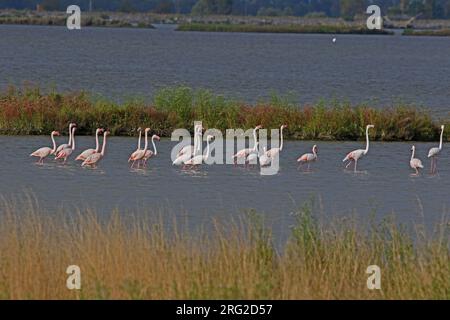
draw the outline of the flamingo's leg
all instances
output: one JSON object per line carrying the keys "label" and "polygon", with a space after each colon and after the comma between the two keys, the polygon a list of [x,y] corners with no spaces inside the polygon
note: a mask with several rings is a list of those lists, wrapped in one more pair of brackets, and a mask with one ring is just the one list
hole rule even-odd
{"label": "flamingo's leg", "polygon": [[347,169],[351,164],[353,160],[349,160],[349,161],[346,166],[345,168]]}
{"label": "flamingo's leg", "polygon": [[357,170],[357,161],[359,161],[355,159],[354,162],[354,171],[356,174]]}

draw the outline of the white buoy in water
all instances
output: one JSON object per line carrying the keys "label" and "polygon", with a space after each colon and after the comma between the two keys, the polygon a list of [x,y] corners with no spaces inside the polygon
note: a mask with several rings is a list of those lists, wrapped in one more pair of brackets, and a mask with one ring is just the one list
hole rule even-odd
{"label": "white buoy in water", "polygon": [[332,40],[333,44],[334,43],[336,42],[336,38],[334,37]]}

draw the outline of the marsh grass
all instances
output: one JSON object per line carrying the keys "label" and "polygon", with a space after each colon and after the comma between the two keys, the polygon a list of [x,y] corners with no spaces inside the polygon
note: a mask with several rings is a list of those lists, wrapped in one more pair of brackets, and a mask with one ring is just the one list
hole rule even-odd
{"label": "marsh grass", "polygon": [[405,29],[401,35],[410,36],[450,36],[450,28],[444,28],[446,29],[432,30],[423,30]]}
{"label": "marsh grass", "polygon": [[[22,201],[19,206],[16,202],[3,200],[0,205],[0,298],[5,299],[405,299],[450,299],[450,283],[449,221],[443,219],[432,234],[424,233],[422,226],[416,226],[415,232],[410,232],[390,218],[379,223],[369,222],[364,226],[353,219],[332,219],[326,224],[319,221],[308,203],[294,214],[295,223],[288,241],[280,248],[275,247],[272,235],[262,216],[254,213],[235,219],[213,220],[209,231],[199,226],[196,231],[184,227],[175,220],[161,218],[149,219],[156,214],[149,212],[126,216],[116,211],[101,219],[93,210],[74,211],[67,215],[42,210],[35,201]],[[81,268],[81,290],[70,291],[66,287],[66,267],[76,264]],[[381,290],[368,290],[366,268],[374,263],[382,269]]]}
{"label": "marsh grass", "polygon": [[[441,124],[450,124],[449,119],[434,120],[426,110],[400,104],[385,108],[374,108],[367,105],[353,106],[346,102],[332,101],[321,101],[313,105],[298,105],[289,98],[273,94],[270,99],[253,104],[249,104],[215,94],[207,90],[195,90],[184,86],[162,89],[154,95],[153,103],[146,103],[141,99],[130,99],[123,103],[118,104],[99,97],[93,97],[85,92],[67,93],[62,94],[55,91],[44,93],[37,87],[26,86],[22,89],[11,87],[0,94],[0,134],[48,134],[55,129],[66,133],[67,123],[74,121],[78,124],[77,134],[94,134],[96,127],[107,127],[113,135],[135,135],[137,128],[145,125],[161,136],[170,136],[172,131],[177,128],[186,128],[192,131],[194,121],[202,120],[205,127],[218,129],[224,131],[229,128],[252,128],[259,124],[268,129],[279,128],[281,124],[288,124],[286,135],[289,139],[325,140],[356,140],[364,138],[364,127],[370,122],[377,128],[370,133],[373,140],[390,141],[435,141],[439,139]],[[447,141],[450,137],[446,129],[443,140]]]}
{"label": "marsh grass", "polygon": [[335,34],[379,34],[390,35],[394,33],[384,30],[371,30],[363,26],[359,26],[340,24],[332,24],[328,25],[324,24],[309,25],[299,24],[244,24],[218,23],[186,23],[178,26],[176,30],[179,31],[195,31],[218,32],[239,32],[262,33],[312,33]]}

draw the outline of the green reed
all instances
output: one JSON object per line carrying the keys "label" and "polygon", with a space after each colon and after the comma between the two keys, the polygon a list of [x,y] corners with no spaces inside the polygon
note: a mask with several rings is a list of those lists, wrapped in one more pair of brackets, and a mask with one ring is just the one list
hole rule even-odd
{"label": "green reed", "polygon": [[[441,124],[450,124],[449,118],[436,120],[426,110],[401,104],[384,108],[375,108],[364,104],[353,106],[346,102],[332,101],[321,101],[312,105],[298,105],[289,98],[274,94],[266,101],[250,104],[215,94],[208,90],[193,90],[187,86],[160,89],[155,95],[152,102],[147,103],[142,99],[130,99],[122,103],[113,102],[100,97],[92,97],[87,92],[61,93],[54,91],[45,93],[36,87],[26,87],[22,89],[11,87],[0,94],[0,134],[48,134],[55,129],[65,133],[68,122],[76,122],[78,126],[78,134],[93,134],[96,127],[104,127],[109,129],[113,135],[134,135],[137,128],[141,126],[148,126],[157,134],[168,137],[175,128],[186,128],[192,130],[194,121],[201,120],[205,127],[223,130],[230,128],[252,128],[259,124],[268,129],[279,128],[281,124],[288,124],[286,135],[289,139],[325,140],[357,140],[363,138],[365,125],[371,123],[375,125],[375,130],[371,131],[371,139],[382,141],[429,141],[438,140]],[[447,141],[450,137],[446,129],[443,140]]]}

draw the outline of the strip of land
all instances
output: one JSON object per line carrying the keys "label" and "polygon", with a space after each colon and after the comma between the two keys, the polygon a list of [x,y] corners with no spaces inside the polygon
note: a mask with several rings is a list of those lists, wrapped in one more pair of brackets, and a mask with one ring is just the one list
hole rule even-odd
{"label": "strip of land", "polygon": [[[285,132],[287,139],[315,140],[355,140],[364,139],[364,129],[367,124],[374,124],[376,129],[371,132],[371,139],[375,141],[439,141],[440,125],[445,124],[450,128],[450,118],[435,120],[426,110],[400,104],[383,108],[366,105],[352,105],[346,102],[321,102],[311,105],[300,105],[286,98],[274,95],[268,101],[251,104],[217,95],[207,90],[196,90],[184,86],[162,89],[156,93],[151,103],[138,99],[132,99],[122,103],[116,103],[104,98],[94,97],[85,92],[64,93],[52,92],[45,93],[36,87],[26,87],[21,89],[12,87],[0,93],[0,134],[17,135],[33,135],[50,134],[54,129],[65,133],[68,122],[77,122],[78,128],[77,135],[94,134],[96,128],[100,126],[109,129],[113,135],[136,135],[136,128],[144,126],[150,127],[160,136],[169,137],[175,128],[193,129],[194,121],[201,120],[205,127],[218,129],[224,131],[230,128],[252,128],[260,124],[265,128],[279,128],[283,123],[289,126]],[[450,135],[447,129],[444,134],[444,141],[449,141]]]}

